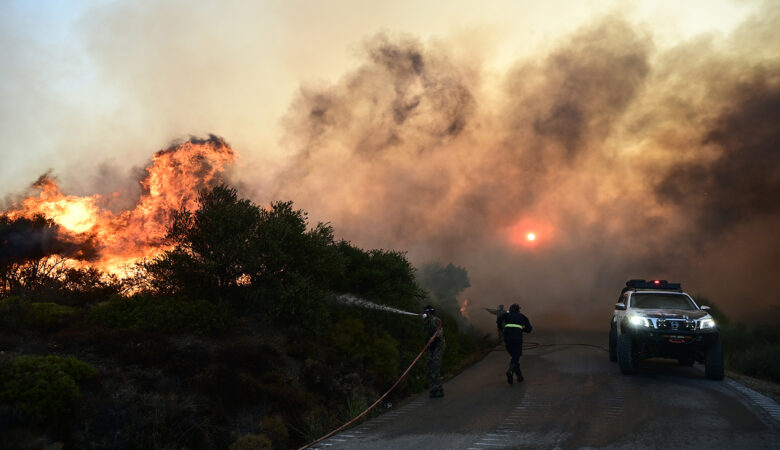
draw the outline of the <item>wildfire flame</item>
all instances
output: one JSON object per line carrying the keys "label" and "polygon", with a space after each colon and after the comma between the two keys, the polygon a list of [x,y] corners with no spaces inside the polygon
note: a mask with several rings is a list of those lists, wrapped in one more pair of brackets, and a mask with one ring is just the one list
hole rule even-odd
{"label": "wildfire flame", "polygon": [[122,266],[148,257],[152,257],[165,250],[163,240],[173,212],[183,207],[193,211],[197,209],[198,192],[217,183],[222,172],[234,159],[234,152],[222,139],[212,135],[208,140],[193,139],[154,154],[151,162],[145,169],[146,174],[141,181],[142,195],[134,207],[117,213],[101,207],[101,195],[95,195],[82,197],[64,194],[54,180],[46,174],[32,184],[38,195],[31,195],[20,202],[19,206],[6,212],[10,218],[29,217],[39,214],[51,219],[76,240],[85,241],[91,239],[97,247],[98,259],[88,263],[104,271],[120,274]]}
{"label": "wildfire flame", "polygon": [[467,319],[469,319],[467,310],[469,306],[469,300],[467,297],[463,302],[460,308],[460,311],[461,315]]}

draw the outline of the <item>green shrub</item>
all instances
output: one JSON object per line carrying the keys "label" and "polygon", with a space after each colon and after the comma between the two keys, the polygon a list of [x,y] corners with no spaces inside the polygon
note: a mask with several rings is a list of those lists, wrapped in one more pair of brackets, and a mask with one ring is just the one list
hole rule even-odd
{"label": "green shrub", "polygon": [[345,422],[353,419],[366,410],[370,404],[366,394],[357,390],[353,390],[346,398],[345,411],[346,417],[343,418]]}
{"label": "green shrub", "polygon": [[37,328],[47,328],[58,323],[63,323],[74,315],[78,310],[72,307],[49,302],[33,302],[28,299],[17,297],[10,297],[5,299],[0,299],[0,326],[5,329],[10,330],[17,330],[22,326]]}
{"label": "green shrub", "polygon": [[14,359],[9,366],[0,376],[2,387],[0,391],[0,402],[7,403],[19,408],[36,422],[40,423],[59,418],[74,406],[80,395],[79,383],[95,377],[99,372],[94,367],[73,357],[45,356],[21,356]]}
{"label": "green shrub", "polygon": [[362,360],[368,370],[382,377],[391,378],[397,375],[399,362],[398,342],[384,330],[376,327],[369,323],[368,330],[365,322],[353,317],[346,317],[335,323],[328,334],[332,346],[341,354],[343,359],[356,358]]}
{"label": "green shrub", "polygon": [[780,348],[773,346],[757,346],[741,354],[733,360],[735,369],[747,375],[766,379],[780,384],[780,366],[777,361],[780,361]]}
{"label": "green shrub", "polygon": [[93,324],[113,328],[131,328],[169,333],[217,334],[226,331],[232,324],[232,318],[225,308],[203,300],[189,300],[164,297],[158,298],[141,296],[130,298],[117,297],[112,298],[109,302],[97,305],[91,308],[87,315],[87,321]]}
{"label": "green shrub", "polygon": [[228,450],[272,450],[273,448],[271,440],[263,434],[248,434],[241,437],[230,446]]}
{"label": "green shrub", "polygon": [[48,327],[56,323],[61,323],[74,315],[77,310],[73,307],[47,302],[41,303],[30,303],[26,305],[25,318],[26,323],[32,326],[39,327]]}
{"label": "green shrub", "polygon": [[0,327],[6,330],[13,331],[18,330],[24,321],[24,310],[23,305],[25,302],[17,296],[0,299]]}
{"label": "green shrub", "polygon": [[780,325],[767,325],[759,326],[753,329],[749,329],[742,324],[721,327],[721,334],[724,344],[724,354],[726,361],[726,366],[730,369],[754,377],[766,379],[775,382],[780,382],[780,331]]}
{"label": "green shrub", "polygon": [[274,448],[287,448],[289,437],[289,432],[281,416],[277,415],[266,415],[262,420],[260,426],[260,431],[271,440]]}
{"label": "green shrub", "polygon": [[[129,389],[121,389],[113,394],[120,408],[126,411],[118,436],[126,442],[109,448],[146,449],[197,449],[228,448],[230,437],[220,438],[218,428],[214,420],[221,412],[214,412],[215,407],[196,394],[182,390],[160,389],[156,392],[139,392],[134,385]],[[99,446],[91,445],[87,448],[104,448],[110,446]],[[100,421],[96,421],[95,426],[101,426]]]}
{"label": "green shrub", "polygon": [[330,410],[324,406],[319,405],[306,412],[302,418],[301,429],[304,439],[308,442],[314,441],[330,431],[338,425],[335,418]]}

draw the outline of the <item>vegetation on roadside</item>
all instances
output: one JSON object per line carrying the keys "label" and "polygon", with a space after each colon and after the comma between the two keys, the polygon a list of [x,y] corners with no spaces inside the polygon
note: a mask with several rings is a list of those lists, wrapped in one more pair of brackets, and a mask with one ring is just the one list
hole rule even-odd
{"label": "vegetation on roadside", "polygon": [[114,295],[108,301],[93,306],[88,310],[85,319],[90,324],[112,328],[128,328],[167,333],[186,333],[198,335],[217,335],[225,333],[234,323],[235,319],[224,306],[199,299],[190,300],[173,297],[156,297],[145,295],[135,295],[128,298]]}
{"label": "vegetation on roadside", "polygon": [[35,422],[41,424],[47,421],[58,421],[67,420],[65,415],[72,411],[81,394],[79,384],[96,377],[99,372],[94,367],[73,357],[45,356],[17,356],[0,373],[0,401],[20,410]]}
{"label": "vegetation on roadside", "polygon": [[[381,395],[415,358],[425,342],[419,318],[347,306],[338,301],[339,295],[348,294],[397,309],[418,312],[424,304],[441,301],[418,284],[415,270],[401,251],[362,249],[334,237],[333,227],[321,223],[310,228],[305,211],[294,209],[292,202],[274,202],[266,209],[239,197],[234,188],[223,185],[201,192],[197,211],[177,211],[166,235],[170,250],[135,267],[135,276],[121,280],[93,269],[69,266],[66,257],[87,257],[97,247],[69,242],[53,223],[42,218],[13,220],[0,216],[0,234],[15,242],[39,235],[51,236],[57,248],[13,247],[0,260],[0,448],[59,442],[74,448],[296,448],[354,417]],[[454,376],[469,360],[495,343],[469,330],[452,309],[441,308],[448,345],[442,372]],[[428,387],[420,363],[388,399],[394,401]],[[429,267],[425,275],[436,279],[436,267]],[[451,303],[458,289],[447,296]]]}
{"label": "vegetation on roadside", "polygon": [[724,348],[724,357],[726,368],[735,372],[773,382],[780,383],[780,334],[780,324],[766,324],[753,327],[749,327],[744,324],[734,322],[707,298],[696,297],[697,304],[711,306],[710,312],[718,323]]}

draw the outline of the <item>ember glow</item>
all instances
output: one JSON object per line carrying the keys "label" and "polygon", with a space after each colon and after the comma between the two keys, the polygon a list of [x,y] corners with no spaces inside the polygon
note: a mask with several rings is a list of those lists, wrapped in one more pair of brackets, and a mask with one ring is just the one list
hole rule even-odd
{"label": "ember glow", "polygon": [[222,171],[235,160],[233,150],[220,138],[213,136],[206,140],[193,139],[185,143],[155,153],[140,182],[143,194],[133,208],[115,213],[103,207],[100,194],[82,197],[64,194],[55,181],[48,175],[44,175],[31,186],[37,192],[22,200],[18,206],[5,212],[10,218],[29,217],[40,214],[56,223],[75,240],[85,241],[91,239],[98,245],[98,260],[79,264],[88,264],[113,273],[121,274],[122,266],[146,258],[155,256],[165,249],[163,242],[172,213],[184,207],[192,211],[197,209],[197,198],[199,190],[211,186],[220,181]]}
{"label": "ember glow", "polygon": [[468,309],[470,305],[469,304],[469,299],[467,298],[465,299],[464,299],[460,308],[460,311],[461,315],[467,319],[469,319]]}

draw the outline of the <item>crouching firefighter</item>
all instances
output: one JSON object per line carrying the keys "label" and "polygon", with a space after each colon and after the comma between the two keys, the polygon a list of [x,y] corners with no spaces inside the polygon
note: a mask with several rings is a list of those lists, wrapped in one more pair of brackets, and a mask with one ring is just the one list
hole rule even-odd
{"label": "crouching firefighter", "polygon": [[519,311],[520,309],[519,305],[515,303],[510,307],[509,311],[505,313],[498,319],[504,322],[504,332],[503,332],[506,348],[511,357],[509,367],[506,373],[508,383],[513,385],[513,375],[516,375],[518,382],[522,382],[524,378],[520,369],[519,362],[519,358],[522,354],[523,340],[523,333],[530,333],[532,329],[529,319]]}
{"label": "crouching firefighter", "polygon": [[428,349],[428,358],[426,368],[426,373],[431,384],[430,397],[443,397],[444,394],[441,382],[441,368],[445,346],[445,341],[441,325],[443,321],[435,315],[435,309],[428,304],[424,309],[422,316],[423,320],[423,328],[429,340],[433,338]]}

